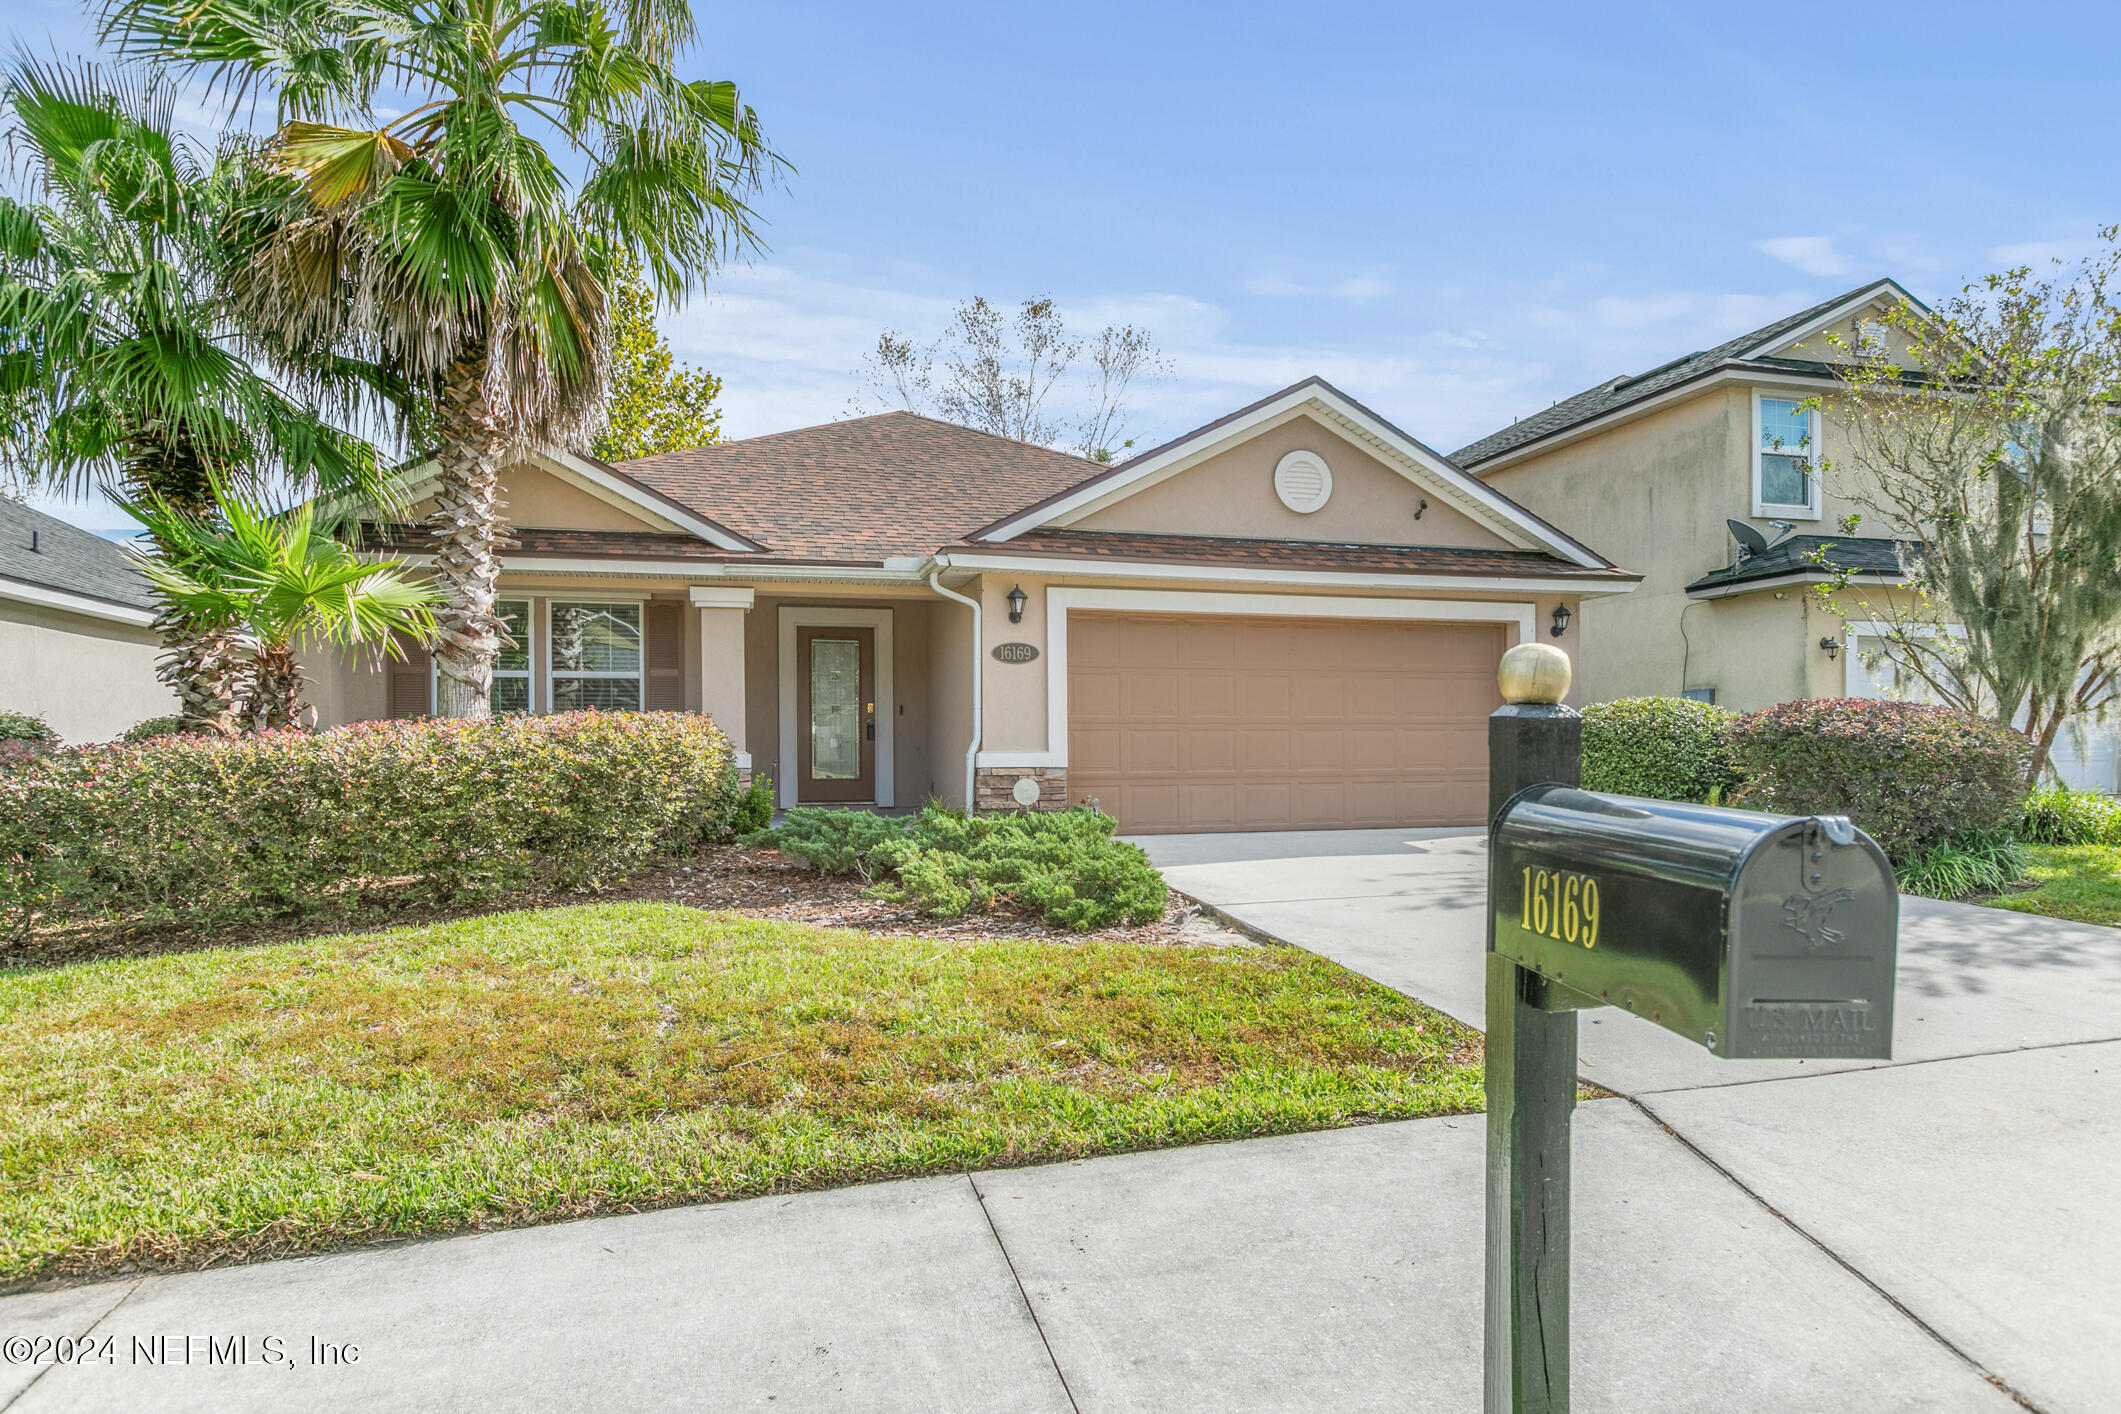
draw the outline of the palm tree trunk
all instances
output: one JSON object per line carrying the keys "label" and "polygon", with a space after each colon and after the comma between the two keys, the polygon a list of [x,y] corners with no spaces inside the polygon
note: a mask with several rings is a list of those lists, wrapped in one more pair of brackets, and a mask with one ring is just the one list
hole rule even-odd
{"label": "palm tree trunk", "polygon": [[252,654],[249,707],[254,729],[262,731],[314,727],[316,709],[301,699],[305,683],[303,669],[292,647],[288,643],[256,647]]}
{"label": "palm tree trunk", "polygon": [[189,616],[166,611],[153,624],[164,644],[157,664],[157,677],[177,695],[183,731],[233,738],[242,726],[237,712],[236,691],[241,653],[234,633],[200,628]]}
{"label": "palm tree trunk", "polygon": [[500,547],[504,534],[499,471],[509,440],[491,409],[483,389],[484,348],[453,363],[440,394],[440,484],[428,527],[436,546],[435,582],[446,597],[436,616],[437,714],[442,717],[484,718],[490,716],[490,682],[499,644],[499,623],[495,613]]}

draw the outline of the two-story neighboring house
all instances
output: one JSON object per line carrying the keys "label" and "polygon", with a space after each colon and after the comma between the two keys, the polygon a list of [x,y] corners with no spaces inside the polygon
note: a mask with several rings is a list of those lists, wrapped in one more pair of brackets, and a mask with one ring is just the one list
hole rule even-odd
{"label": "two-story neighboring house", "polygon": [[[1836,565],[1857,572],[1850,605],[1865,593],[1884,603],[1901,577],[1896,545],[1908,532],[1836,494],[1835,477],[1816,474],[1815,464],[1845,458],[1849,449],[1831,400],[1854,349],[1881,338],[1889,349],[1905,340],[1877,322],[1882,312],[1914,298],[1893,280],[1879,280],[1705,350],[1588,389],[1459,449],[1450,459],[1507,496],[1645,576],[1633,594],[1583,604],[1583,698],[1591,702],[1643,695],[1686,695],[1748,711],[1807,697],[1896,695],[1888,670],[1866,665],[1865,622],[1826,610],[1808,590],[1828,577],[1812,555],[1823,547]],[[2056,767],[2072,785],[2114,791],[2116,731],[2103,727],[2056,745]],[[1751,526],[1772,549],[1748,555],[1727,522]],[[1839,534],[1844,515],[1864,513],[1857,536]],[[1825,394],[1824,411],[1803,406]]]}

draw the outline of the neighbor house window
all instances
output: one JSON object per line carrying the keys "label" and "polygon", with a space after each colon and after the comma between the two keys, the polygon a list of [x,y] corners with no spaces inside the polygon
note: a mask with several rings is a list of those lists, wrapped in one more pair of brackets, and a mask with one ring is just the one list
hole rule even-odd
{"label": "neighbor house window", "polygon": [[1685,689],[1682,696],[1686,699],[1713,705],[1716,700],[1716,689],[1712,687],[1698,687]]}
{"label": "neighbor house window", "polygon": [[639,710],[642,703],[642,606],[638,603],[554,603],[550,605],[547,654],[550,665],[551,711],[562,712],[593,708],[609,710]]}
{"label": "neighbor house window", "polygon": [[491,709],[495,714],[512,713],[528,713],[531,709],[530,683],[531,667],[531,627],[530,604],[526,601],[501,600],[494,606],[507,637],[513,640],[513,647],[504,641],[495,663],[491,691]]}
{"label": "neighbor house window", "polygon": [[1754,470],[1755,514],[1786,513],[1816,519],[1820,515],[1814,459],[1817,446],[1817,415],[1796,401],[1755,395],[1756,444]]}

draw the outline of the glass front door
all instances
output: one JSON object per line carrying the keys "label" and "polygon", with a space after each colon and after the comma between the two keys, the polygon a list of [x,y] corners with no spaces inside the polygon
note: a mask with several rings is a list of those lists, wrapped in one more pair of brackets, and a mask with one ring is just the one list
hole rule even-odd
{"label": "glass front door", "polygon": [[802,802],[864,802],[873,800],[876,717],[872,628],[799,628],[798,633],[798,676],[800,687],[797,799]]}

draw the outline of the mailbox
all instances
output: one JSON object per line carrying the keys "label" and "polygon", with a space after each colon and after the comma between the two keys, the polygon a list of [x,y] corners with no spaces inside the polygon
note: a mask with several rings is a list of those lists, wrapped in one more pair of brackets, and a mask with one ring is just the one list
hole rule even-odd
{"label": "mailbox", "polygon": [[1552,784],[1523,789],[1495,816],[1490,838],[1490,949],[1557,984],[1575,1004],[1620,1006],[1730,1058],[1889,1059],[1899,901],[1894,873],[1879,847],[1844,817],[1795,817],[1603,794]]}

